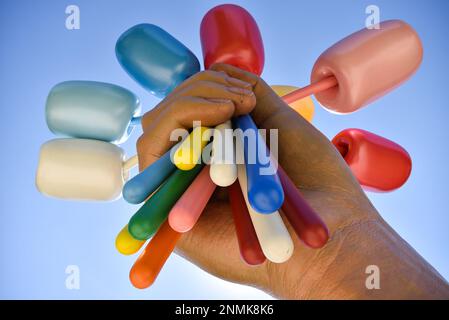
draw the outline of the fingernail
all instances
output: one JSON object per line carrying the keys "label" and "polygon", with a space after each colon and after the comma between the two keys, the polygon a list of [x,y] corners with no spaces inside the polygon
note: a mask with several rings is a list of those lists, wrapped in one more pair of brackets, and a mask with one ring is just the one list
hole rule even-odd
{"label": "fingernail", "polygon": [[234,86],[239,87],[250,88],[252,87],[250,83],[244,81],[236,78],[230,77],[228,77],[227,80],[228,83]]}
{"label": "fingernail", "polygon": [[236,94],[249,96],[253,94],[254,93],[250,90],[244,89],[245,88],[235,87],[228,87],[228,90],[231,92]]}

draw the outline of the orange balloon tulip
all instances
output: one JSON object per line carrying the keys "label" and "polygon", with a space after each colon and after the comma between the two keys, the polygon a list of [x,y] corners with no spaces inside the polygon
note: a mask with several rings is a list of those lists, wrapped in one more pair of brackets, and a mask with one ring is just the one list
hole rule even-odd
{"label": "orange balloon tulip", "polygon": [[134,264],[130,271],[130,281],[136,288],[143,289],[152,285],[166,261],[175,248],[177,242],[182,234],[175,231],[170,227],[167,219],[161,226],[145,248]]}

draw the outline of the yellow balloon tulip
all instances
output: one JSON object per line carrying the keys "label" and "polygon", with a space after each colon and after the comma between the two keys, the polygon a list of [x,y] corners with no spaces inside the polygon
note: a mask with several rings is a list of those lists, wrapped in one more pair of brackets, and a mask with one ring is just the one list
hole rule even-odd
{"label": "yellow balloon tulip", "polygon": [[128,230],[128,225],[127,225],[120,231],[121,232],[117,235],[115,244],[116,248],[121,254],[126,255],[130,255],[136,253],[142,247],[145,242],[144,240],[137,240],[132,237]]}
{"label": "yellow balloon tulip", "polygon": [[202,151],[208,142],[210,138],[212,131],[207,127],[195,127],[190,134],[180,145],[174,154],[173,161],[177,168],[184,171],[188,171],[193,169],[200,161],[202,155]]}
{"label": "yellow balloon tulip", "polygon": [[[308,121],[312,122],[315,107],[312,98],[309,96],[294,102],[288,105],[292,108]],[[281,97],[299,88],[298,87],[282,85],[272,85],[271,88]]]}

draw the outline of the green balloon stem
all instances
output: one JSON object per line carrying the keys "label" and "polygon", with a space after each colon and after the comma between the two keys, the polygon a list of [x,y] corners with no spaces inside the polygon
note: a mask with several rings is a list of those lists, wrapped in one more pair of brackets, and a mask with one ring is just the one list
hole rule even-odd
{"label": "green balloon stem", "polygon": [[133,238],[140,240],[145,240],[150,238],[157,230],[167,217],[171,209],[189,186],[201,170],[203,166],[202,164],[198,164],[191,171],[184,171],[177,169],[145,203],[131,218],[128,225],[128,229]]}

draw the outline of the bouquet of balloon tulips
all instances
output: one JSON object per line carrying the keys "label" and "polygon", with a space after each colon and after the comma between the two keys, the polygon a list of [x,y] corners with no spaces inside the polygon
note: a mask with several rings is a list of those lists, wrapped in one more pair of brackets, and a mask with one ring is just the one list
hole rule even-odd
{"label": "bouquet of balloon tulips", "polygon": [[[267,259],[276,263],[286,262],[293,253],[293,241],[280,215],[281,210],[298,237],[309,247],[322,248],[330,238],[325,223],[306,201],[271,153],[250,115],[239,116],[214,128],[197,127],[150,166],[131,178],[129,172],[138,162],[137,156],[127,158],[118,144],[124,142],[135,127],[140,125],[140,103],[138,97],[127,89],[112,84],[90,81],[67,81],[52,87],[46,103],[46,120],[51,132],[67,137],[52,140],[42,145],[36,179],[37,188],[46,195],[67,199],[94,200],[114,200],[122,195],[129,203],[142,205],[118,234],[116,244],[118,251],[127,255],[135,253],[148,241],[147,245],[131,269],[130,278],[135,287],[144,288],[152,284],[182,234],[193,228],[217,186],[228,188],[235,228],[242,258],[248,265],[259,265]],[[273,86],[274,90],[293,108],[311,122],[314,109],[311,94],[328,110],[342,114],[354,112],[398,86],[410,77],[419,66],[422,59],[422,45],[416,32],[402,20],[380,22],[380,29],[363,29],[339,41],[320,55],[311,71],[311,84],[302,88],[287,86]],[[200,71],[200,63],[193,53],[180,42],[160,27],[149,24],[139,24],[122,33],[116,44],[116,55],[119,62],[129,75],[152,94],[163,99],[183,81]],[[203,18],[200,31],[205,70],[217,62],[226,63],[260,75],[264,65],[264,49],[261,34],[253,17],[244,9],[235,5],[220,5],[210,10]],[[368,190],[391,191],[404,184],[411,173],[411,158],[403,148],[390,140],[360,129],[348,129],[339,133],[332,141],[362,186]],[[226,132],[234,129],[252,133],[252,140]],[[204,164],[201,156],[206,148],[210,148],[212,157],[209,164]],[[269,162],[264,162],[253,155],[258,152],[267,155]]]}

